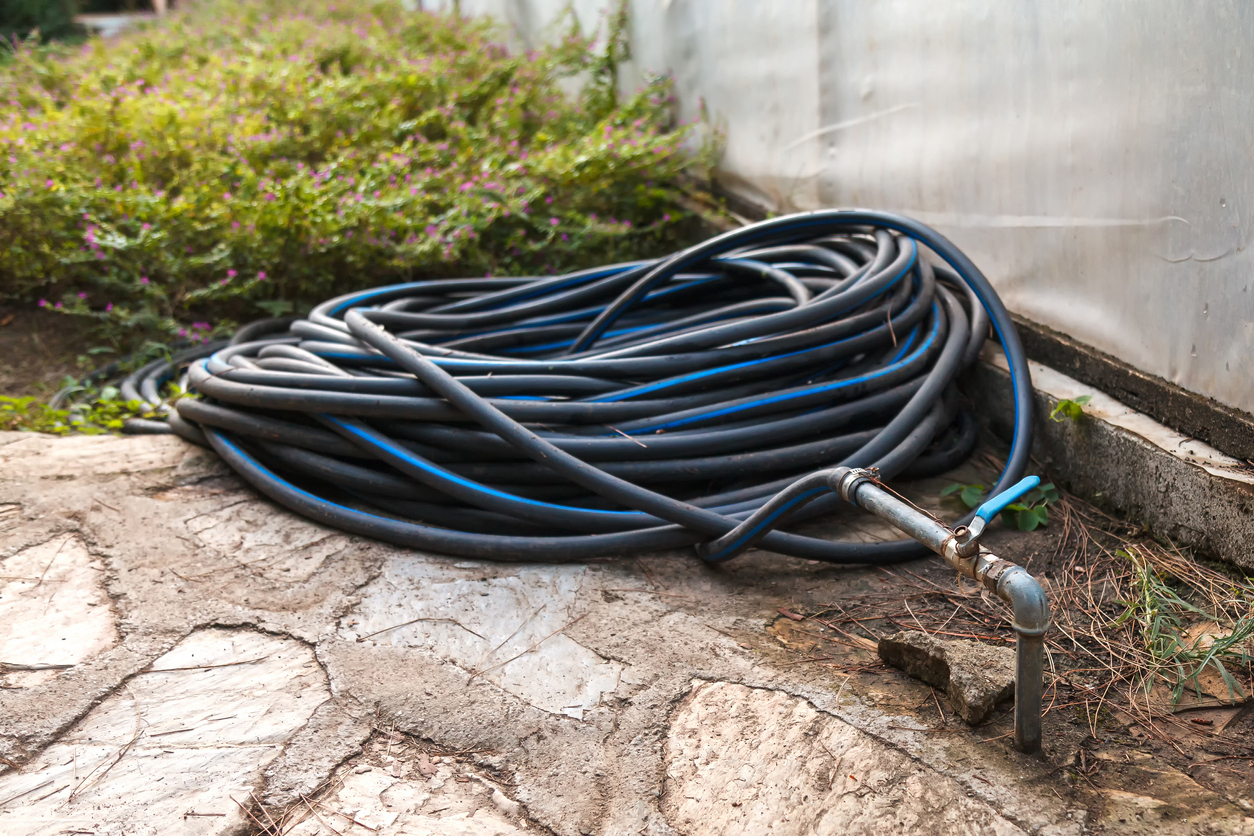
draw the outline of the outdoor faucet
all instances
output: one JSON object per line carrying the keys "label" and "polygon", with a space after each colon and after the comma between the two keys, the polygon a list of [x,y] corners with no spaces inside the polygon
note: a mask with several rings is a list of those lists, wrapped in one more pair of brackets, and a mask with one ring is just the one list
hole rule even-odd
{"label": "outdoor faucet", "polygon": [[829,471],[828,485],[844,499],[889,522],[938,554],[961,574],[975,580],[1012,607],[1013,627],[1017,633],[1014,717],[1014,747],[1021,752],[1034,753],[1040,749],[1043,682],[1043,657],[1044,637],[1049,625],[1049,608],[1041,585],[1023,568],[997,557],[979,545],[979,540],[989,520],[1040,482],[1037,476],[1028,477],[981,504],[969,525],[951,529],[931,515],[898,496],[880,483],[872,471],[840,466]]}

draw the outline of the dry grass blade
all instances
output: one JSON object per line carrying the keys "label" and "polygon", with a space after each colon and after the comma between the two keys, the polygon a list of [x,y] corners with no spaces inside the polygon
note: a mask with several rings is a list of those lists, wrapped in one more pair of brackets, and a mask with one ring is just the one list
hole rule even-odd
{"label": "dry grass blade", "polygon": [[542,644],[575,624],[586,616],[586,614],[576,618],[539,640],[523,651],[504,661],[485,669],[475,672],[467,682],[467,686],[476,678],[504,666],[533,651]]}

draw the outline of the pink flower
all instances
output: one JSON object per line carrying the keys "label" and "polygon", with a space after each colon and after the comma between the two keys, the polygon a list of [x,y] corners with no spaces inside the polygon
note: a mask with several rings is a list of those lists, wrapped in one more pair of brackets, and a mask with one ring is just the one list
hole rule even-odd
{"label": "pink flower", "polygon": [[232,222],[232,229],[234,230],[238,230],[240,226],[240,224],[236,221],[237,222]]}
{"label": "pink flower", "polygon": [[223,199],[228,201],[232,199],[232,196],[230,192],[225,192],[223,196]]}
{"label": "pink flower", "polygon": [[550,223],[552,226],[556,226],[559,224],[559,220],[555,217],[554,217],[550,219]]}
{"label": "pink flower", "polygon": [[151,229],[151,225],[147,223],[143,223],[141,228],[143,232],[144,231]]}
{"label": "pink flower", "polygon": [[435,225],[428,225],[425,229],[426,234],[431,237],[437,237],[439,230]]}
{"label": "pink flower", "polygon": [[149,278],[146,276],[142,276],[140,279],[140,283],[146,285],[149,283]]}
{"label": "pink flower", "polygon": [[233,269],[228,269],[227,274],[228,279],[234,278],[237,275],[237,271]]}
{"label": "pink flower", "polygon": [[87,292],[79,292],[77,295],[79,299],[86,299],[87,294],[85,293]]}
{"label": "pink flower", "polygon": [[41,298],[38,302],[38,307],[47,307],[48,303],[46,299]]}
{"label": "pink flower", "polygon": [[668,214],[664,214],[662,218],[663,223],[664,222],[670,222],[671,218],[672,217]]}
{"label": "pink flower", "polygon": [[108,302],[106,306],[105,311],[107,312],[111,312],[113,308],[112,302]]}
{"label": "pink flower", "polygon": [[51,189],[54,185],[54,181],[50,179],[46,181],[46,184],[47,188]]}
{"label": "pink flower", "polygon": [[264,281],[267,279],[267,275],[265,271],[259,271],[256,278],[260,281]]}

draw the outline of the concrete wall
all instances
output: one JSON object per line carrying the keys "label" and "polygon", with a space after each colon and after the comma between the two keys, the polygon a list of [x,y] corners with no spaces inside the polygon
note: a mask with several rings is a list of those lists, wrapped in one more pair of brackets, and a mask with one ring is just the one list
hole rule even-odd
{"label": "concrete wall", "polygon": [[[1189,5],[1153,0],[1036,6],[981,0],[941,3],[923,0],[744,2],[697,0],[630,0],[633,60],[624,73],[624,85],[636,85],[648,71],[674,75],[683,118],[696,118],[703,102],[728,139],[721,174],[729,189],[776,211],[854,205],[895,210],[933,224],[971,254],[991,278],[1011,309],[1173,383],[1250,413],[1254,404],[1254,256],[1247,248],[1254,203],[1254,6],[1234,0]],[[495,15],[525,44],[541,42],[569,4],[591,32],[615,3],[592,0],[463,0],[462,13]]]}

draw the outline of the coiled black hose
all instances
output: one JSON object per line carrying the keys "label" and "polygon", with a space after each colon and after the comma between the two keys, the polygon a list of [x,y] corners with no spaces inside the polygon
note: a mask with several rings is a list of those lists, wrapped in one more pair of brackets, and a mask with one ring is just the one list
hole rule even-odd
{"label": "coiled black hose", "polygon": [[[975,442],[974,420],[959,409],[953,380],[976,357],[991,324],[1009,360],[1017,413],[1011,452],[996,491],[1020,479],[1027,461],[1031,430],[1030,374],[1013,323],[988,282],[964,254],[930,227],[886,212],[832,210],[780,217],[730,232],[665,258],[587,270],[551,278],[484,278],[423,281],[362,291],[326,301],[281,334],[245,333],[190,365],[184,380],[201,398],[179,400],[167,428],[213,448],[244,478],[275,501],[320,522],[404,546],[493,560],[561,561],[698,544],[706,560],[725,560],[755,543],[778,553],[838,563],[887,563],[925,554],[916,542],[866,543],[834,542],[778,530],[779,524],[832,512],[841,500],[802,476],[839,464],[878,468],[883,478],[940,473],[967,457]],[[137,373],[127,383],[149,401],[176,367],[168,362]]]}

